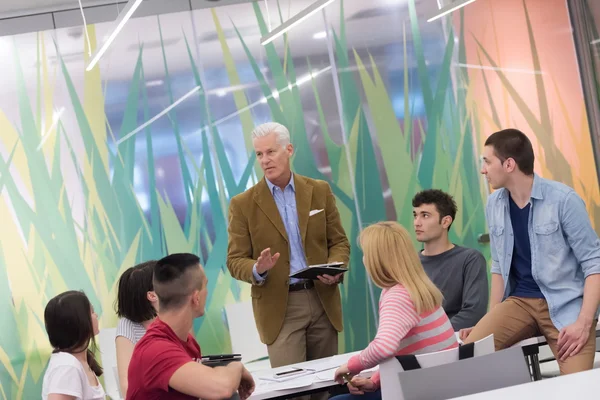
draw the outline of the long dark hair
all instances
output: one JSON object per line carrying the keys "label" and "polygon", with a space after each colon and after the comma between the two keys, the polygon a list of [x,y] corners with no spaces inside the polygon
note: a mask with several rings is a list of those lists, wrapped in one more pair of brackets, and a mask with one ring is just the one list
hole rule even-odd
{"label": "long dark hair", "polygon": [[126,318],[135,323],[141,323],[153,319],[157,314],[155,309],[148,299],[148,292],[153,290],[153,271],[156,261],[148,261],[130,268],[125,271],[119,279],[118,286],[118,292],[115,307],[117,315],[121,318]]}
{"label": "long dark hair", "polygon": [[102,368],[96,360],[92,349],[96,351],[96,345],[92,319],[91,314],[92,307],[90,301],[84,293],[79,291],[68,291],[60,294],[51,299],[46,306],[44,313],[45,326],[54,353],[62,352],[71,353],[82,351],[82,349],[87,349],[87,361],[89,366],[96,376],[101,376],[103,372]]}

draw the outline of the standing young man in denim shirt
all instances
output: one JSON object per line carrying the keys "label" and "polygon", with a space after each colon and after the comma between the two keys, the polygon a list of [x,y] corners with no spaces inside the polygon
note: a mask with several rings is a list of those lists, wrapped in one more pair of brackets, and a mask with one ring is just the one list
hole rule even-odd
{"label": "standing young man in denim shirt", "polygon": [[490,310],[475,327],[461,331],[461,338],[466,338],[465,342],[476,341],[493,333],[497,351],[527,338],[541,334],[545,337],[558,362],[562,375],[592,369],[595,349],[595,330],[600,300],[600,240],[592,227],[583,201],[573,189],[561,183],[541,178],[533,173],[534,155],[531,143],[523,133],[513,128],[493,133],[485,143],[482,172],[495,192],[490,195],[486,209],[491,241],[492,275]]}

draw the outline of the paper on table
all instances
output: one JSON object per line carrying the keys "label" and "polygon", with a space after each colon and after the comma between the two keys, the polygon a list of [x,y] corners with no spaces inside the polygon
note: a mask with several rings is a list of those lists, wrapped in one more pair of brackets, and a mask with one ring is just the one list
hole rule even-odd
{"label": "paper on table", "polygon": [[317,360],[311,361],[310,363],[306,363],[307,367],[313,370],[318,373],[319,372],[325,371],[337,368],[342,365],[348,362],[351,357],[358,353],[354,352],[356,353],[351,353],[333,356],[333,357]]}
{"label": "paper on table", "polygon": [[277,382],[264,380],[259,378],[255,380],[256,384],[255,390],[253,394],[258,394],[266,392],[286,390],[304,387],[309,386],[314,382],[314,375],[309,375],[307,376],[299,377],[295,379],[283,382]]}
{"label": "paper on table", "polygon": [[278,376],[274,374],[270,376],[261,376],[261,378],[260,379],[269,381],[282,382],[283,382],[299,378],[307,375],[311,375],[315,373],[316,371],[312,369],[305,369],[301,371],[300,372],[287,375],[279,376]]}
{"label": "paper on table", "polygon": [[[325,381],[333,381],[335,371],[333,370],[325,370],[327,371],[322,371],[315,375],[316,379],[316,381],[324,382]],[[372,376],[374,372],[378,370],[378,366],[375,367],[367,370],[362,371],[358,376],[364,377],[368,377]]]}
{"label": "paper on table", "polygon": [[332,369],[330,370],[323,371],[315,375],[317,381],[333,381],[334,373],[335,371]]}
{"label": "paper on table", "polygon": [[343,361],[339,361],[334,357],[322,360],[316,360],[310,364],[310,369],[313,370],[318,373],[319,372],[331,370],[337,368],[343,364],[345,363]]}
{"label": "paper on table", "polygon": [[347,363],[354,355],[359,354],[361,353],[359,352],[355,352],[351,353],[348,353],[334,356],[333,359],[334,362],[339,364],[340,365]]}

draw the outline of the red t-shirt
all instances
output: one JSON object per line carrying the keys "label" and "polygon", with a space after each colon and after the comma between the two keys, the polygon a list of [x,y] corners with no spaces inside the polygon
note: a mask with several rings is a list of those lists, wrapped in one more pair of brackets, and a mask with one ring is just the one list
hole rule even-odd
{"label": "red t-shirt", "polygon": [[169,387],[169,382],[173,374],[181,367],[190,362],[200,362],[201,358],[200,348],[193,336],[189,334],[186,342],[181,341],[169,326],[157,318],[150,326],[141,340],[135,345],[128,371],[128,387],[126,399],[131,400],[197,400],[197,398],[176,391]]}

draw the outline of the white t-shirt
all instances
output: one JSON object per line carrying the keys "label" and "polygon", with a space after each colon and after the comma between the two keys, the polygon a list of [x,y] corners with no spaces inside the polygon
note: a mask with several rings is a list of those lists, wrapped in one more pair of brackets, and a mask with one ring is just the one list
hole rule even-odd
{"label": "white t-shirt", "polygon": [[106,395],[103,388],[99,382],[97,386],[90,386],[87,376],[83,366],[79,360],[69,353],[60,352],[51,355],[48,367],[43,379],[42,400],[47,400],[50,394],[63,394],[73,396],[78,400],[105,400]]}

